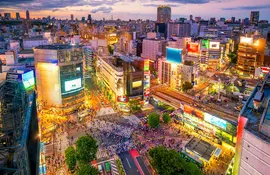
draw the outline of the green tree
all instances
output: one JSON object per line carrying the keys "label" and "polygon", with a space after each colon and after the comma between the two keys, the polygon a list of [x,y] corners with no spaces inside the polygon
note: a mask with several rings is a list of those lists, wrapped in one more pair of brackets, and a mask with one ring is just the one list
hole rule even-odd
{"label": "green tree", "polygon": [[230,58],[231,62],[231,63],[236,64],[237,62],[237,53],[235,52],[230,52],[230,53],[226,55]]}
{"label": "green tree", "polygon": [[168,124],[170,122],[171,118],[169,114],[168,113],[164,113],[162,117],[164,123]]}
{"label": "green tree", "polygon": [[132,113],[135,113],[140,111],[142,107],[139,100],[129,100],[129,106]]}
{"label": "green tree", "polygon": [[159,126],[160,122],[160,118],[158,114],[154,112],[153,112],[149,114],[148,119],[148,123],[151,128],[155,128]]}
{"label": "green tree", "polygon": [[112,45],[108,45],[108,50],[111,55],[114,53],[114,46]]}
{"label": "green tree", "polygon": [[158,173],[158,174],[163,175],[179,175],[184,173],[184,163],[179,154],[174,150],[168,150],[164,147],[154,147],[156,148],[152,148],[149,152],[149,154],[151,158],[151,163]]}
{"label": "green tree", "polygon": [[182,90],[185,91],[186,91],[193,88],[192,84],[189,82],[184,82],[182,85]]}
{"label": "green tree", "polygon": [[90,162],[96,158],[97,149],[98,149],[97,141],[90,135],[86,135],[79,138],[76,142],[76,157],[79,163],[86,164],[90,163]]}
{"label": "green tree", "polygon": [[203,174],[201,170],[193,163],[192,162],[188,162],[183,158],[181,157],[179,153],[174,150],[170,150],[164,147],[160,146],[158,147],[152,148],[149,152],[150,157],[151,157],[150,161],[153,166],[160,175],[166,174],[167,175],[201,175]]}
{"label": "green tree", "polygon": [[92,167],[89,163],[81,165],[80,165],[79,169],[76,171],[76,175],[98,175],[99,173],[99,172],[96,168]]}
{"label": "green tree", "polygon": [[71,171],[75,170],[76,164],[76,154],[75,150],[73,146],[69,146],[65,151],[65,161],[67,165],[69,170]]}

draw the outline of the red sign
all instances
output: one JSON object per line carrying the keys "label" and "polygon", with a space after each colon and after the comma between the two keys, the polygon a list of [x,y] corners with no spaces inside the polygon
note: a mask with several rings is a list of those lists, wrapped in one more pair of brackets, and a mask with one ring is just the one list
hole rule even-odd
{"label": "red sign", "polygon": [[191,53],[198,54],[199,52],[199,43],[188,43],[187,48],[189,53]]}
{"label": "red sign", "polygon": [[184,107],[184,112],[185,112],[189,114],[193,115],[201,119],[203,119],[204,112],[196,108],[194,108],[190,106],[185,104]]}

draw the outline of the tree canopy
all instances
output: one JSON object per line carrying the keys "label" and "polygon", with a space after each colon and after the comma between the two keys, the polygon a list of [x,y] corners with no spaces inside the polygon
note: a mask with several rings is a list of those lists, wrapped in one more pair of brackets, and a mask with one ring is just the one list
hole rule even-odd
{"label": "tree canopy", "polygon": [[75,170],[76,164],[76,154],[75,150],[73,146],[69,146],[65,151],[65,161],[68,167],[68,168],[70,171]]}
{"label": "tree canopy", "polygon": [[139,100],[129,100],[129,106],[132,113],[135,113],[140,111],[142,106],[141,105]]}
{"label": "tree canopy", "polygon": [[87,135],[79,138],[76,142],[76,156],[79,163],[84,163],[88,164],[89,163],[93,160],[95,159],[98,147],[97,142],[92,136],[88,135]]}
{"label": "tree canopy", "polygon": [[92,167],[88,162],[88,164],[84,164],[80,166],[80,168],[76,171],[76,175],[98,175],[99,173],[99,172],[96,168]]}
{"label": "tree canopy", "polygon": [[153,166],[156,170],[158,174],[163,175],[163,174],[170,175],[201,175],[203,174],[201,170],[194,164],[192,162],[188,162],[183,158],[174,150],[170,150],[164,147],[160,146],[158,147],[152,148],[149,152],[151,159],[150,161]]}
{"label": "tree canopy", "polygon": [[164,123],[166,123],[166,124],[170,122],[171,118],[169,114],[170,113],[164,113],[162,117]]}
{"label": "tree canopy", "polygon": [[160,122],[160,118],[158,114],[154,112],[153,112],[149,114],[148,119],[148,123],[151,128],[155,128],[159,126]]}
{"label": "tree canopy", "polygon": [[189,82],[184,82],[182,85],[182,90],[185,91],[186,91],[193,88],[192,84]]}

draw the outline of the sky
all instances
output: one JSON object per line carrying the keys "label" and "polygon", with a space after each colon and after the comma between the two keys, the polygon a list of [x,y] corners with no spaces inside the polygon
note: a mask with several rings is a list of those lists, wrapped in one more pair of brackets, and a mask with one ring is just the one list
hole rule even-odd
{"label": "sky", "polygon": [[45,17],[49,16],[64,19],[70,19],[70,15],[73,14],[75,18],[81,19],[82,16],[87,17],[88,14],[91,14],[93,19],[103,19],[101,18],[110,19],[118,19],[118,18],[126,20],[131,19],[147,19],[156,20],[157,8],[158,5],[167,5],[171,6],[172,12],[172,19],[183,17],[188,18],[191,13],[194,17],[199,16],[204,19],[208,19],[215,16],[218,20],[221,16],[229,19],[233,16],[243,19],[243,18],[250,17],[250,11],[260,11],[260,20],[270,20],[270,0],[0,0],[0,13],[10,12],[14,18],[15,16],[15,12],[20,12],[21,17],[25,17],[25,11],[29,9],[31,18]]}

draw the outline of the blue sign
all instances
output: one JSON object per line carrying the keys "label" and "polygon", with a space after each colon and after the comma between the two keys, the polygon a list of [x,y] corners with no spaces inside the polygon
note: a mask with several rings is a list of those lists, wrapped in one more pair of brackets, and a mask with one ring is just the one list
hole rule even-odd
{"label": "blue sign", "polygon": [[178,64],[182,63],[182,49],[173,48],[167,47],[166,50],[166,60],[169,62]]}
{"label": "blue sign", "polygon": [[204,113],[204,120],[210,123],[223,129],[226,130],[226,128],[227,122],[224,120],[211,115],[207,113]]}

